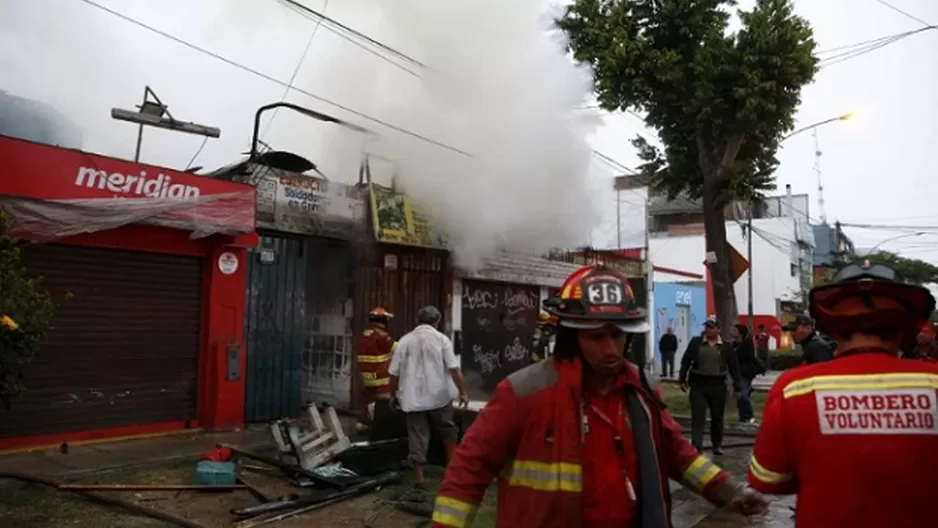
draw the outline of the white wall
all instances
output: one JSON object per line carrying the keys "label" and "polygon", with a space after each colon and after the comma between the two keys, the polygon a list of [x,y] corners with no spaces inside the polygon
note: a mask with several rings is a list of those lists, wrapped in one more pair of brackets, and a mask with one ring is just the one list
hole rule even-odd
{"label": "white wall", "polygon": [[[798,261],[793,252],[794,228],[791,218],[754,219],[753,226],[757,233],[753,241],[753,295],[754,313],[777,316],[777,300],[790,300],[800,291],[798,269],[795,276],[791,277],[791,264]],[[674,237],[657,236],[650,239],[650,255],[654,265],[695,273],[705,274],[705,241],[703,235]],[[745,258],[747,249],[741,228],[735,223],[727,223],[727,240]],[[734,284],[740,313],[745,313],[748,301],[748,291],[747,278],[745,274]],[[765,233],[765,238],[759,236],[759,232]]]}

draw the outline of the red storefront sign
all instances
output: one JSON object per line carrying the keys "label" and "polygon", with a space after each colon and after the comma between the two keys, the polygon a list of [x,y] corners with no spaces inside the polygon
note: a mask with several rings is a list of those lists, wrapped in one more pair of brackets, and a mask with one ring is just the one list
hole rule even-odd
{"label": "red storefront sign", "polygon": [[16,219],[17,229],[38,238],[58,238],[136,223],[145,223],[193,231],[195,236],[218,234],[236,235],[253,232],[255,223],[254,188],[249,185],[214,179],[152,166],[0,136],[0,192],[3,210]]}

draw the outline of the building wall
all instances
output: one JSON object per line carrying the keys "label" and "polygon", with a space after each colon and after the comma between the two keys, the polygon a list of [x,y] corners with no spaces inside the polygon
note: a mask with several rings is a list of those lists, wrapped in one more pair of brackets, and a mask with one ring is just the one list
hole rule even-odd
{"label": "building wall", "polygon": [[[790,218],[754,219],[753,226],[757,233],[763,233],[765,237],[756,235],[753,240],[753,295],[754,313],[778,316],[778,300],[793,300],[801,289],[797,247],[794,241],[795,226]],[[705,274],[705,237],[701,234],[688,236],[653,236],[650,240],[650,252],[654,265],[677,269],[693,273]],[[731,245],[744,256],[748,252],[741,227],[734,222],[727,224],[727,238]],[[740,313],[747,312],[748,286],[745,274],[735,284],[736,297]]]}
{"label": "building wall", "polygon": [[675,364],[678,364],[689,339],[699,333],[702,324],[706,318],[706,293],[704,287],[677,283],[661,282],[656,281],[654,285],[654,301],[655,309],[653,318],[651,335],[653,340],[655,353],[655,360],[659,365],[662,357],[657,343],[668,327],[672,328],[678,337],[679,346]]}

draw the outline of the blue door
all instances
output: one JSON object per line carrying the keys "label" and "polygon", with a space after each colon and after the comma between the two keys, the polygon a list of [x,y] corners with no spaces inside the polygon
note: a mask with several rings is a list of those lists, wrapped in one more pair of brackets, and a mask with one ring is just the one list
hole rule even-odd
{"label": "blue door", "polygon": [[260,422],[299,415],[302,403],[301,386],[302,363],[307,332],[306,303],[308,259],[308,244],[304,240],[276,237],[262,237],[258,249],[250,251],[248,264],[245,334],[247,364],[245,378],[246,385],[245,422]]}

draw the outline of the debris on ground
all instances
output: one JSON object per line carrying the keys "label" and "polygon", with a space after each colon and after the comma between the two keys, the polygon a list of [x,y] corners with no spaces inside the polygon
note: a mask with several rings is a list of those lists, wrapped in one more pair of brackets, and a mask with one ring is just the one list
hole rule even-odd
{"label": "debris on ground", "polygon": [[[0,474],[0,478],[12,478],[27,482],[39,483],[60,491],[65,491],[136,514],[161,520],[172,525],[190,528],[214,528],[220,526],[251,528],[258,526],[291,526],[290,520],[313,511],[344,502],[349,502],[400,481],[407,451],[406,439],[394,438],[353,443],[343,432],[334,408],[309,404],[305,409],[308,423],[298,424],[288,420],[278,420],[270,425],[271,448],[257,452],[230,445],[221,445],[204,455],[187,474],[181,473],[182,482],[88,483],[55,482],[31,475]],[[216,515],[197,515],[178,506],[202,498],[230,494],[232,499],[214,501]],[[227,508],[218,512],[218,504],[227,504]],[[368,508],[367,504],[357,508],[360,513]]]}

